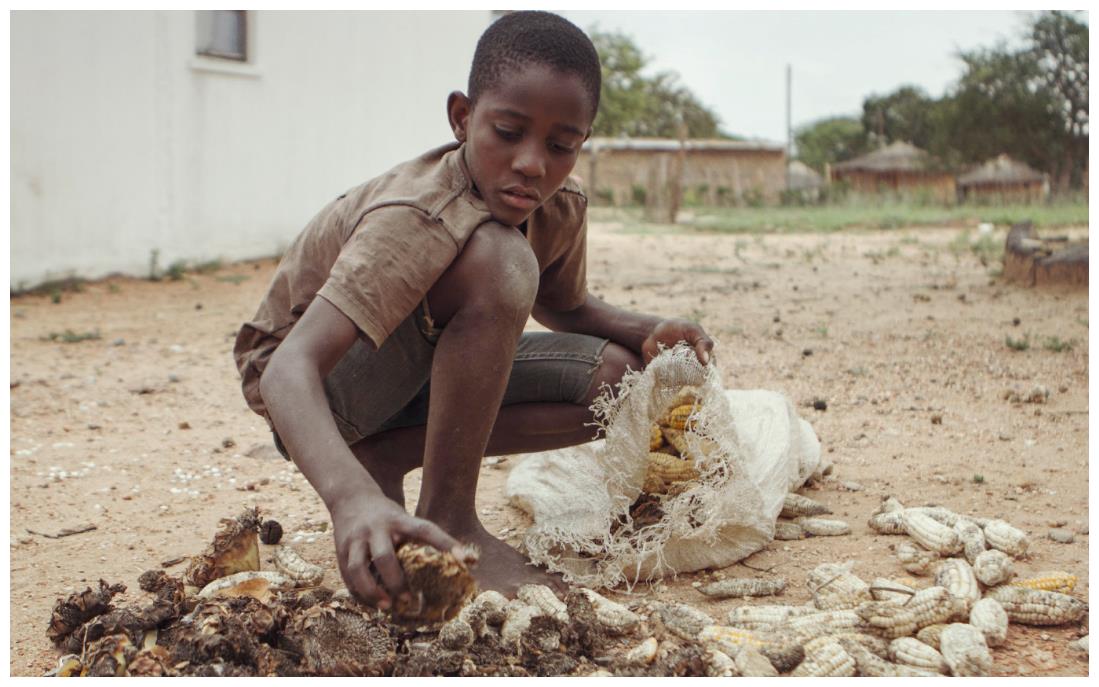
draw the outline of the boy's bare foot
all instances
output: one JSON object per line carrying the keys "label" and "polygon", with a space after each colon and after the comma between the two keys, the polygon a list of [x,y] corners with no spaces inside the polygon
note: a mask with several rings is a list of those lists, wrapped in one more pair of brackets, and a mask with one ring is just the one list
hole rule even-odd
{"label": "boy's bare foot", "polygon": [[506,543],[491,534],[479,523],[465,531],[453,531],[449,533],[461,541],[477,546],[480,552],[479,561],[471,571],[481,590],[495,590],[510,598],[514,598],[519,587],[525,584],[541,584],[549,587],[559,594],[567,592],[568,586],[559,575],[542,570],[531,563],[529,559]]}

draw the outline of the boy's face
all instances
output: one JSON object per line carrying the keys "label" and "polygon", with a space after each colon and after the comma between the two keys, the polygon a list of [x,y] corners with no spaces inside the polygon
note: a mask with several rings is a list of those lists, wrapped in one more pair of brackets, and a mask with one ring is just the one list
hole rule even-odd
{"label": "boy's face", "polygon": [[451,124],[457,139],[466,143],[465,158],[475,185],[496,221],[512,226],[518,225],[559,189],[575,165],[581,146],[588,136],[595,113],[586,90],[578,75],[558,71],[546,65],[531,64],[501,78],[496,85],[482,93],[474,106],[462,93],[452,93],[447,103]]}

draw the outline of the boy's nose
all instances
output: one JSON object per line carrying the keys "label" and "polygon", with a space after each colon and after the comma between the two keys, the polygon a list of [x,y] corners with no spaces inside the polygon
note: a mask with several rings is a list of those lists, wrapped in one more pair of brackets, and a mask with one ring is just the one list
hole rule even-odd
{"label": "boy's nose", "polygon": [[542,156],[529,148],[527,148],[519,151],[513,161],[512,169],[527,178],[541,178],[545,173],[545,162]]}

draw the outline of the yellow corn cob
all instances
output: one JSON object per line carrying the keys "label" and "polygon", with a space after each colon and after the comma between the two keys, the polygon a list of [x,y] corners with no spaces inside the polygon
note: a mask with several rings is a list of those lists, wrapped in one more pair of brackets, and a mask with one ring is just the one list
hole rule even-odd
{"label": "yellow corn cob", "polygon": [[774,539],[780,541],[805,539],[806,534],[799,523],[784,520],[776,520],[775,527]]}
{"label": "yellow corn cob", "polygon": [[842,536],[850,533],[850,527],[846,522],[839,520],[810,517],[799,517],[796,521],[807,535],[814,536]]}
{"label": "yellow corn cob", "polygon": [[769,630],[792,618],[816,613],[818,609],[808,606],[766,605],[759,606],[740,606],[729,611],[727,618],[728,624],[733,627],[748,630]]}
{"label": "yellow corn cob", "polygon": [[992,659],[983,635],[977,628],[965,623],[953,623],[943,630],[941,641],[942,654],[952,675],[957,676],[987,676],[992,664]]}
{"label": "yellow corn cob", "polygon": [[947,623],[935,623],[918,630],[915,636],[917,640],[939,651],[941,634],[947,625]]}
{"label": "yellow corn cob", "polygon": [[814,606],[822,610],[852,609],[864,601],[870,600],[869,586],[859,577],[850,572],[852,564],[822,564],[815,567],[808,576],[807,585],[812,596]]}
{"label": "yellow corn cob", "polygon": [[666,419],[667,426],[679,430],[686,430],[693,429],[693,424],[690,420],[690,416],[698,411],[698,406],[693,404],[684,404],[672,408],[668,413]]}
{"label": "yellow corn cob", "polygon": [[902,517],[906,531],[915,541],[925,548],[940,554],[949,555],[959,552],[962,548],[962,544],[957,533],[951,528],[935,520],[927,514],[911,509],[906,509],[903,513]]}
{"label": "yellow corn cob", "polygon": [[649,452],[655,451],[664,445],[664,438],[659,425],[654,423],[651,427],[650,433]]}
{"label": "yellow corn cob", "polygon": [[1042,571],[1025,579],[1009,582],[1010,585],[1032,589],[1069,593],[1074,590],[1078,577],[1062,571]]}
{"label": "yellow corn cob", "polygon": [[963,558],[948,558],[941,561],[938,565],[935,576],[935,584],[944,587],[955,597],[963,603],[967,614],[981,597],[981,593],[977,579],[972,568]]}
{"label": "yellow corn cob", "polygon": [[706,625],[699,633],[696,638],[698,642],[708,649],[721,651],[731,656],[735,656],[743,646],[753,646],[758,648],[763,646],[764,641],[758,633],[732,627],[719,625]]}
{"label": "yellow corn cob", "polygon": [[667,427],[662,427],[662,434],[669,447],[673,449],[682,456],[687,456],[690,452],[683,430],[679,430]]}
{"label": "yellow corn cob", "polygon": [[782,578],[763,579],[755,578],[728,578],[703,585],[697,588],[699,592],[711,598],[720,599],[746,597],[768,596],[780,594],[786,589],[786,580]]}
{"label": "yellow corn cob", "polygon": [[884,578],[875,578],[870,585],[870,592],[873,599],[877,601],[891,601],[897,603],[905,603],[914,595],[915,589],[906,585]]}
{"label": "yellow corn cob", "polygon": [[931,566],[939,557],[937,553],[920,548],[908,541],[901,541],[894,549],[899,562],[906,571],[915,575],[923,575],[927,574]]}
{"label": "yellow corn cob", "polygon": [[1014,575],[1014,570],[1011,558],[1001,551],[993,549],[982,552],[977,556],[973,566],[976,577],[979,581],[987,586],[996,586],[1010,580]]}
{"label": "yellow corn cob", "polygon": [[982,632],[988,645],[992,647],[1001,645],[1006,639],[1008,629],[1009,619],[1001,604],[993,598],[985,598],[976,602],[969,616],[969,623]]}
{"label": "yellow corn cob", "polygon": [[554,593],[550,588],[544,585],[532,584],[526,584],[519,587],[517,591],[517,597],[522,601],[543,611],[544,615],[551,617],[563,622],[568,622],[568,616],[565,605]]}
{"label": "yellow corn cob", "polygon": [[900,605],[889,602],[872,601],[863,603],[855,610],[862,620],[887,638],[893,638],[912,635],[919,629],[927,625],[949,621],[959,614],[961,602],[951,595],[944,587],[934,586],[917,592],[906,604]]}
{"label": "yellow corn cob", "polygon": [[[936,648],[912,637],[900,637],[892,640],[889,645],[889,658],[894,662],[939,674],[945,673],[948,669],[946,663],[941,654]],[[940,633],[947,625],[928,626],[931,627],[938,627]]]}
{"label": "yellow corn cob", "polygon": [[778,672],[769,660],[755,647],[749,644],[742,647],[734,657],[734,663],[740,676],[745,677],[777,677]]}
{"label": "yellow corn cob", "polygon": [[978,555],[987,549],[987,547],[982,529],[975,523],[969,520],[961,519],[952,526],[954,528],[963,544],[963,554],[967,562],[973,565]]}
{"label": "yellow corn cob", "polygon": [[647,477],[652,476],[659,479],[666,484],[676,482],[693,480],[699,478],[699,473],[695,468],[692,461],[680,459],[663,453],[652,452],[648,454],[648,460]]}
{"label": "yellow corn cob", "polygon": [[784,498],[784,502],[780,517],[793,518],[797,518],[803,516],[812,516],[829,514],[833,511],[825,505],[805,496],[792,492],[786,494]]}
{"label": "yellow corn cob", "polygon": [[854,659],[837,641],[830,637],[822,637],[807,642],[804,648],[805,652],[805,659],[790,675],[794,677],[850,677],[855,675],[856,669],[856,664]]}
{"label": "yellow corn cob", "polygon": [[997,600],[1003,607],[1011,622],[1029,625],[1058,625],[1076,622],[1087,612],[1088,605],[1068,595],[1057,592],[1032,589],[1007,585],[1001,585],[988,591],[986,596]]}
{"label": "yellow corn cob", "polygon": [[1026,556],[1029,542],[1025,533],[1002,520],[990,520],[983,529],[987,545],[1016,558]]}
{"label": "yellow corn cob", "polygon": [[903,511],[899,510],[894,510],[876,514],[871,516],[867,524],[871,529],[880,534],[892,534],[901,535],[907,533],[904,526],[902,517]]}
{"label": "yellow corn cob", "polygon": [[841,637],[836,639],[844,649],[855,661],[858,675],[866,677],[937,677],[939,674],[902,664],[892,663],[875,654],[859,643]]}

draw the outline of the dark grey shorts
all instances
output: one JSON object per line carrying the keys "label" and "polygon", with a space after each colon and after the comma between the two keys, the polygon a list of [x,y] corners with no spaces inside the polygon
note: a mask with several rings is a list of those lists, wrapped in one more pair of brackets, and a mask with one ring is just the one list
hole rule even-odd
{"label": "dark grey shorts", "polygon": [[[373,351],[361,341],[356,342],[325,379],[325,391],[339,431],[350,446],[365,437],[397,428],[427,424],[430,377],[435,345],[441,331],[435,328],[425,304],[421,304],[386,340],[380,349]],[[520,338],[502,405],[535,402],[580,403],[586,395],[608,340],[580,334],[548,332],[524,332]],[[275,444],[284,457],[288,454],[276,433]]]}

